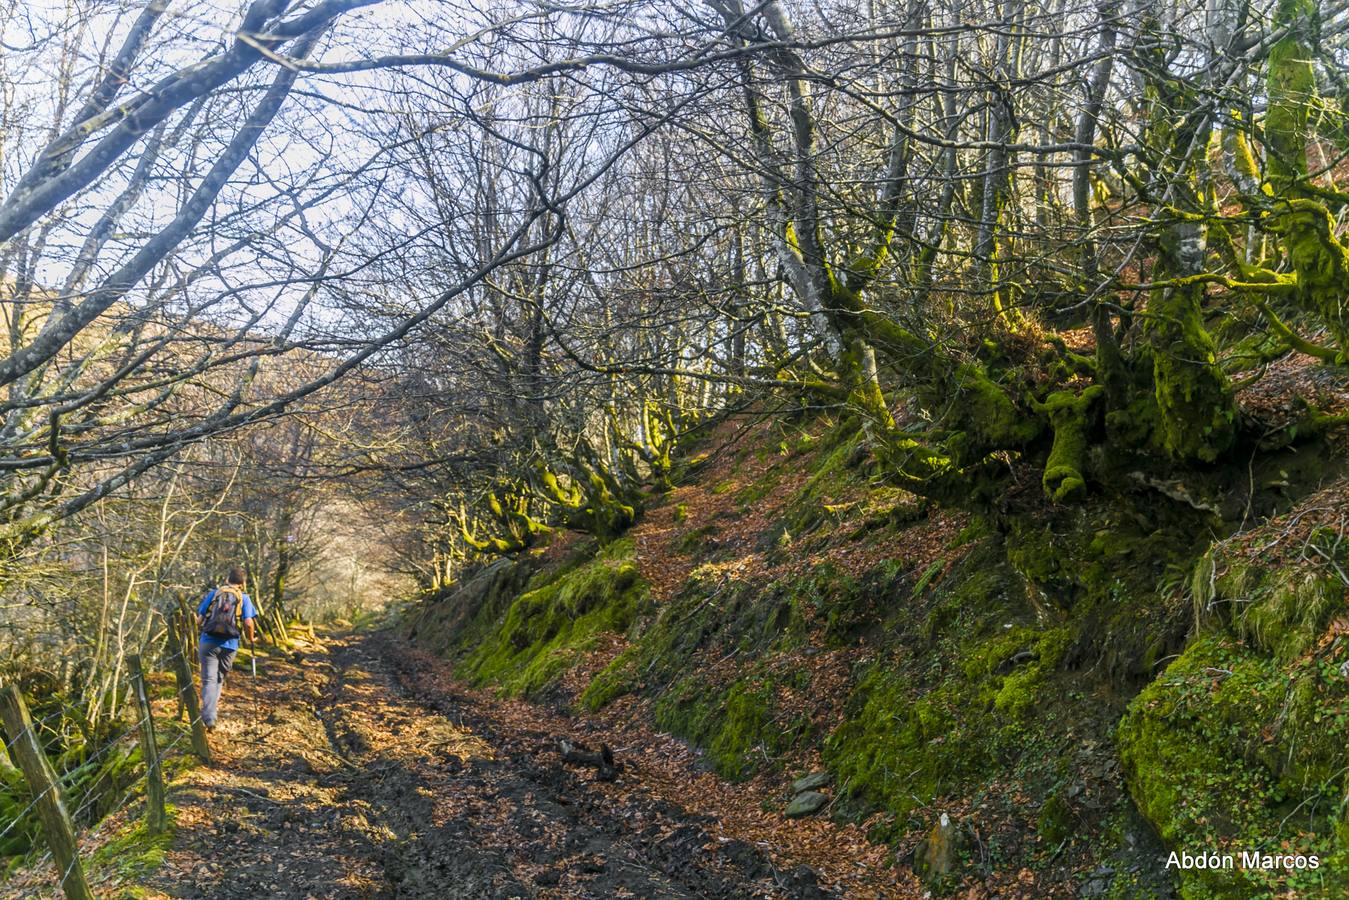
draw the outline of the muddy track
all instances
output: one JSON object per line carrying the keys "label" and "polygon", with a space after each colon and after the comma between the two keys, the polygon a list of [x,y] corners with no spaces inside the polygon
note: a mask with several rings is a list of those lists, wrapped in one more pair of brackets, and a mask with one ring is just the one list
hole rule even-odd
{"label": "muddy track", "polygon": [[[215,738],[222,759],[216,766],[191,771],[177,793],[179,832],[167,863],[147,886],[170,897],[403,898],[674,898],[827,897],[810,869],[777,870],[762,849],[743,841],[718,839],[708,829],[712,823],[646,791],[634,777],[620,773],[619,785],[598,785],[591,769],[562,765],[553,735],[501,719],[492,701],[476,694],[434,692],[418,688],[417,661],[399,645],[379,636],[338,640],[299,663],[270,660],[256,692],[257,705],[235,701]],[[230,686],[242,693],[248,682]]]}
{"label": "muddy track", "polygon": [[[549,895],[596,897],[618,896],[728,898],[761,897],[827,897],[808,868],[783,872],[775,869],[762,851],[746,842],[715,839],[705,827],[711,822],[642,790],[640,784],[625,786],[628,790],[598,790],[592,770],[562,765],[557,751],[556,734],[533,731],[505,731],[476,696],[419,692],[412,661],[378,637],[382,658],[395,666],[401,687],[417,702],[481,736],[494,748],[495,758],[477,762],[458,777],[469,792],[514,810],[502,830],[491,829],[492,841],[506,837],[517,858],[531,860],[534,885],[562,888]],[[588,740],[586,735],[569,734],[574,739]],[[583,880],[569,877],[576,874],[591,876]]]}

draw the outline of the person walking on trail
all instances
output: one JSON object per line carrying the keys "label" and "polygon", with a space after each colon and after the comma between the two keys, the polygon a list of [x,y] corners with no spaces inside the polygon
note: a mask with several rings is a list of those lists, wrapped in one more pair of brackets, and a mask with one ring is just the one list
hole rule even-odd
{"label": "person walking on trail", "polygon": [[213,729],[217,719],[220,694],[237,652],[241,634],[246,633],[251,645],[255,637],[255,621],[258,613],[245,589],[245,577],[239,566],[231,566],[223,584],[207,593],[199,605],[197,612],[197,622],[201,635],[198,649],[201,669],[201,702],[203,723],[207,729]]}

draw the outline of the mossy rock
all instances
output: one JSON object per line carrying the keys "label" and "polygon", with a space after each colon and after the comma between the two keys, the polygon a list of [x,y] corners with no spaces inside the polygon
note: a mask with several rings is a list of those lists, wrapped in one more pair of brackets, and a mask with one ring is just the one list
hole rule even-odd
{"label": "mossy rock", "polygon": [[1074,828],[1074,819],[1071,808],[1061,791],[1056,791],[1043,803],[1036,820],[1036,829],[1041,838],[1052,847],[1060,844],[1071,836]]}
{"label": "mossy rock", "polygon": [[1347,784],[1345,747],[1349,745],[1349,684],[1331,660],[1308,658],[1286,665],[1219,632],[1198,637],[1170,667],[1133,700],[1116,733],[1129,789],[1138,807],[1170,849],[1236,854],[1251,851],[1317,855],[1324,863],[1315,871],[1241,869],[1182,870],[1182,895],[1190,897],[1240,897],[1284,895],[1326,896],[1349,889],[1343,869],[1324,862],[1346,853],[1340,810]]}
{"label": "mossy rock", "polygon": [[685,533],[675,542],[674,549],[676,553],[687,555],[693,554],[709,549],[709,544],[721,530],[719,526],[713,523],[709,523]]}
{"label": "mossy rock", "polygon": [[805,535],[821,525],[832,516],[827,507],[858,484],[858,468],[866,457],[862,442],[862,433],[854,420],[845,420],[827,435],[815,456],[809,479],[787,500],[783,521],[786,529],[795,535]]}
{"label": "mossy rock", "polygon": [[953,886],[958,879],[967,840],[962,830],[946,813],[942,813],[916,847],[913,856],[913,870],[927,887],[941,891]]}
{"label": "mossy rock", "polygon": [[[579,698],[582,707],[596,710],[628,692],[642,691],[655,697],[653,715],[656,725],[702,748],[711,767],[724,776],[739,779],[777,765],[777,757],[810,736],[809,719],[782,711],[776,694],[784,686],[798,692],[809,688],[809,675],[804,669],[768,665],[783,654],[796,652],[804,640],[801,585],[725,582],[712,572],[695,574],[678,595],[637,626],[634,643],[595,676]],[[701,669],[707,659],[729,658],[764,661],[746,666],[726,683],[712,683]]]}
{"label": "mossy rock", "polygon": [[[897,612],[891,625],[915,639],[921,631],[931,643],[922,648],[927,667],[915,671],[903,661],[878,661],[863,671],[846,709],[844,722],[825,740],[823,760],[837,776],[842,789],[901,815],[988,773],[1022,744],[1028,718],[1048,695],[1058,694],[1055,683],[1062,658],[1073,636],[1070,627],[1038,625],[1019,578],[1003,559],[1001,542],[996,538],[983,541],[951,568],[931,597],[923,600],[930,612],[917,628],[910,616]],[[911,604],[926,596],[926,588],[912,591]]]}

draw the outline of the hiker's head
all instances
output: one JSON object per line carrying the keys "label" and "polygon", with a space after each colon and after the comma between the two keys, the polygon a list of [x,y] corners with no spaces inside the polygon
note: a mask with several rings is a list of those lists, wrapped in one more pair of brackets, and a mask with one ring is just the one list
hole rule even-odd
{"label": "hiker's head", "polygon": [[229,568],[226,576],[225,583],[229,585],[240,587],[244,587],[246,579],[243,570],[236,565]]}

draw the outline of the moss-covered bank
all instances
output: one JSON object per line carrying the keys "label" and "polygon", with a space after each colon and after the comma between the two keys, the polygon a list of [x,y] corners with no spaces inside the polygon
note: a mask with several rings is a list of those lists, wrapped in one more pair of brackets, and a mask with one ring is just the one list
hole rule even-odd
{"label": "moss-covered bank", "polygon": [[499,627],[464,658],[456,671],[475,684],[495,684],[505,694],[524,695],[542,690],[594,648],[602,633],[625,633],[648,600],[648,590],[637,569],[632,541],[626,538],[607,545],[590,560],[560,574],[538,580],[510,604]]}
{"label": "moss-covered bank", "polygon": [[[669,599],[650,602],[630,538],[530,575],[528,559],[484,570],[415,627],[457,660],[463,677],[514,694],[538,694],[583,660],[605,633],[625,635],[622,651],[565,698],[592,712],[635,696],[654,724],[702,749],[709,767],[734,780],[767,773],[784,780],[822,763],[833,777],[829,815],[870,823],[872,836],[909,848],[941,812],[953,813],[963,834],[958,874],[935,889],[1011,871],[1031,872],[1038,890],[1124,897],[1253,896],[1272,891],[1334,891],[1348,833],[1344,808],[1349,739],[1341,659],[1324,651],[1325,628],[1344,608],[1338,531],[1298,532],[1301,558],[1274,564],[1214,543],[1246,521],[1274,516],[1305,499],[1306,487],[1336,477],[1327,462],[1307,452],[1264,455],[1237,479],[1217,466],[1169,479],[1146,458],[1103,459],[1079,446],[1068,421],[1054,439],[1065,466],[1059,503],[1047,501],[1039,478],[1012,476],[998,502],[957,513],[888,481],[855,424],[844,421],[820,433],[743,447],[703,485],[677,491],[658,537],[644,534],[643,553],[703,557]],[[1167,850],[1241,846],[1318,853],[1318,873],[1183,876],[1164,868]]]}
{"label": "moss-covered bank", "polygon": [[1188,897],[1349,896],[1349,750],[1349,647],[1328,628],[1346,610],[1343,568],[1349,556],[1338,549],[1338,537],[1316,527],[1294,540],[1326,550],[1318,565],[1315,552],[1282,562],[1246,553],[1254,539],[1278,547],[1280,523],[1251,536],[1244,547],[1217,546],[1195,569],[1195,598],[1203,619],[1202,633],[1134,700],[1118,729],[1119,747],[1133,797],[1170,848],[1190,850],[1200,848],[1237,857],[1242,853],[1319,857],[1318,868],[1242,868],[1182,872],[1182,894]]}

